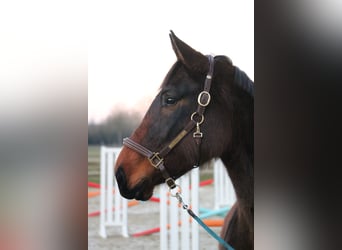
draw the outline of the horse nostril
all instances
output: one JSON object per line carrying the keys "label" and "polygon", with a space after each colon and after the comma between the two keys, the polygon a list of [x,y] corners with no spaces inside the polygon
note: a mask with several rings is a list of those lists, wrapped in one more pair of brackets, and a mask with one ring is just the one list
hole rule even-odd
{"label": "horse nostril", "polygon": [[119,168],[117,170],[115,175],[116,177],[119,189],[121,195],[127,199],[133,199],[135,194],[135,192],[134,192],[127,187],[127,182],[126,175],[123,168],[120,165]]}
{"label": "horse nostril", "polygon": [[126,179],[124,171],[122,167],[120,165],[116,173],[116,177],[119,187],[121,187],[125,185],[126,181]]}

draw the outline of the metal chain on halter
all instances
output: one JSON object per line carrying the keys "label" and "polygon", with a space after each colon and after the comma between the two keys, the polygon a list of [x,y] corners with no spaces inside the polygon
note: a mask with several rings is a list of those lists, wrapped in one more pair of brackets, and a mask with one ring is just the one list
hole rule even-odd
{"label": "metal chain on halter", "polygon": [[181,192],[182,192],[181,188],[177,183],[176,186],[178,189],[178,190],[174,195],[172,191],[173,190],[170,186],[169,188],[169,192],[171,196],[176,198],[181,206],[182,206],[183,209],[187,210],[189,206],[185,203],[184,202],[181,196]]}
{"label": "metal chain on halter", "polygon": [[[174,184],[176,185],[172,187],[169,184],[169,191],[171,196],[176,198],[183,209],[187,211],[189,215],[199,223],[206,231],[222,245],[227,249],[230,250],[234,250],[234,248],[232,247],[219,236],[202,221],[189,207],[189,205],[184,202],[182,197],[181,195],[182,191],[180,186],[178,184]],[[174,193],[172,192],[177,186],[178,190]]]}

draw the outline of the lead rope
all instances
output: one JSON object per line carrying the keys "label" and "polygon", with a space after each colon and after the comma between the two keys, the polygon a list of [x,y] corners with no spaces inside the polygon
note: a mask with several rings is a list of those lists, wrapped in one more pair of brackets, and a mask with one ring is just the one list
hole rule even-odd
{"label": "lead rope", "polygon": [[234,250],[234,248],[232,247],[219,236],[202,221],[189,207],[183,200],[181,196],[181,189],[179,185],[175,185],[178,187],[178,191],[174,194],[172,193],[172,189],[174,189],[170,187],[169,191],[171,196],[175,197],[184,210],[186,210],[190,216],[198,222],[200,226],[202,226],[207,232],[210,235],[215,239],[228,250]]}

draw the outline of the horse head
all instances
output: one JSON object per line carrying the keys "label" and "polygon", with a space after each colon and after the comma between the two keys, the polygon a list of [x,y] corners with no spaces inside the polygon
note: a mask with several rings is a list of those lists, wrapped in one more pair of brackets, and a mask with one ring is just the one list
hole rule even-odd
{"label": "horse head", "polygon": [[[195,50],[175,36],[171,30],[170,37],[172,46],[177,58],[176,62],[168,72],[162,84],[159,92],[153,101],[139,126],[133,133],[129,139],[147,148],[153,152],[157,152],[171,143],[188,124],[198,107],[198,99],[210,68],[208,57]],[[216,56],[213,60],[214,71],[211,81],[210,102],[203,115],[203,122],[201,117],[194,119],[194,123],[200,123],[200,126],[193,126],[192,131],[183,136],[180,142],[164,157],[163,161],[166,171],[174,180],[189,171],[195,166],[205,162],[215,157],[219,157],[225,153],[229,154],[232,147],[232,138],[234,95],[246,95],[245,90],[233,83],[235,69],[230,59],[224,56]],[[148,158],[129,147],[124,146],[116,162],[115,171],[121,195],[129,199],[148,200],[152,195],[155,186],[165,181],[161,172],[152,166]],[[203,135],[199,142],[193,134],[197,128]]]}

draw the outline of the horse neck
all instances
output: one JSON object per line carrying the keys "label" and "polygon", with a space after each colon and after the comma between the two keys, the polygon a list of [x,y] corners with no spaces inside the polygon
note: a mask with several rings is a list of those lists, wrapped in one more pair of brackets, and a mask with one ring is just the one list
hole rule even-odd
{"label": "horse neck", "polygon": [[[233,102],[233,110],[232,133],[233,137],[232,142],[232,152],[238,159],[234,159],[244,165],[249,165],[253,170],[254,156],[254,98],[246,94],[240,95],[242,96],[237,96]],[[242,157],[243,155],[243,159],[239,159]]]}
{"label": "horse neck", "polygon": [[243,206],[252,207],[253,205],[254,168],[253,166],[254,158],[254,100],[252,97],[238,89],[235,89],[236,93],[233,93],[233,97],[232,102],[233,106],[232,133],[232,141],[229,147],[221,157],[228,171],[237,195],[237,200],[244,204]]}

